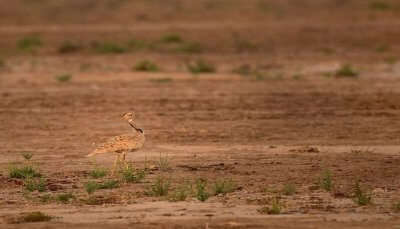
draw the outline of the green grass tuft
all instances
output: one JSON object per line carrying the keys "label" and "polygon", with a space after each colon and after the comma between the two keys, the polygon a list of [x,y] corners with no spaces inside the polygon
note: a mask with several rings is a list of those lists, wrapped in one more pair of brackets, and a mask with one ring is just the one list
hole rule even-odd
{"label": "green grass tuft", "polygon": [[97,168],[93,170],[89,173],[89,175],[90,177],[96,179],[101,178],[106,176],[108,172],[106,169],[102,168]]}
{"label": "green grass tuft", "polygon": [[28,213],[21,217],[20,221],[25,222],[43,222],[50,221],[53,217],[50,216],[46,214],[39,211],[35,212]]}
{"label": "green grass tuft", "polygon": [[34,177],[41,177],[41,174],[35,170],[32,166],[26,166],[22,167],[11,167],[9,170],[9,177],[11,178],[15,178],[22,179]]}
{"label": "green grass tuft", "polygon": [[25,51],[33,51],[34,48],[42,46],[42,42],[40,38],[36,36],[27,36],[17,41],[17,45],[18,49]]}
{"label": "green grass tuft", "polygon": [[338,77],[346,77],[350,78],[353,77],[357,77],[359,74],[359,72],[355,70],[354,70],[352,66],[348,64],[344,64],[346,65],[342,65],[335,73],[335,76]]}
{"label": "green grass tuft", "polygon": [[84,187],[86,191],[89,195],[93,193],[97,190],[99,189],[99,184],[97,182],[93,181],[90,181],[86,183],[85,182]]}
{"label": "green grass tuft", "polygon": [[203,60],[200,59],[193,63],[189,63],[187,64],[187,68],[190,72],[194,74],[203,73],[215,73],[216,71],[216,67],[212,64]]}
{"label": "green grass tuft", "polygon": [[148,60],[144,60],[139,62],[134,66],[133,70],[137,71],[148,72],[155,72],[159,71],[159,67],[154,63]]}
{"label": "green grass tuft", "polygon": [[216,180],[213,187],[213,191],[214,195],[230,193],[230,192],[234,192],[236,188],[236,184],[231,180]]}
{"label": "green grass tuft", "polygon": [[98,188],[101,189],[111,189],[118,188],[119,186],[119,181],[117,180],[109,180],[107,181],[106,181],[102,183],[99,184]]}
{"label": "green grass tuft", "polygon": [[320,188],[324,189],[326,191],[331,191],[333,189],[333,185],[332,176],[330,170],[326,169],[322,174],[320,178],[319,183]]}
{"label": "green grass tuft", "polygon": [[372,202],[372,198],[371,194],[369,194],[362,190],[361,186],[358,180],[355,184],[354,189],[355,202],[359,205],[361,206],[363,205],[367,205],[371,203]]}
{"label": "green grass tuft", "polygon": [[71,193],[63,193],[65,194],[61,194],[57,195],[56,200],[60,202],[65,204],[69,202],[71,202],[69,201],[77,198]]}
{"label": "green grass tuft", "polygon": [[111,42],[96,42],[96,41],[92,43],[92,47],[95,52],[101,54],[119,54],[124,53],[128,51],[127,48],[124,47],[118,44]]}
{"label": "green grass tuft", "polygon": [[259,213],[264,214],[274,215],[281,214],[282,208],[282,207],[278,199],[274,198],[272,202],[271,207],[266,206],[259,209],[258,210]]}
{"label": "green grass tuft", "polygon": [[42,178],[26,178],[24,182],[25,189],[31,192],[36,191],[42,192],[46,191],[46,181]]}
{"label": "green grass tuft", "polygon": [[58,82],[62,82],[61,83],[70,81],[72,79],[72,75],[70,74],[60,74],[62,75],[58,75],[55,77]]}
{"label": "green grass tuft", "polygon": [[169,180],[166,179],[162,177],[157,177],[156,181],[154,183],[151,187],[151,194],[154,196],[165,196],[167,195],[169,190],[170,184]]}
{"label": "green grass tuft", "polygon": [[285,195],[289,196],[290,195],[294,195],[296,192],[296,187],[292,184],[288,183],[290,184],[285,184],[284,188],[283,186],[282,194]]}
{"label": "green grass tuft", "polygon": [[369,7],[370,9],[374,10],[383,11],[391,9],[391,5],[390,4],[383,1],[372,1],[374,2],[370,2]]}
{"label": "green grass tuft", "polygon": [[198,54],[203,52],[203,48],[201,44],[197,42],[185,42],[180,45],[180,46],[176,48],[176,51],[185,53],[190,54]]}
{"label": "green grass tuft", "polygon": [[207,200],[208,199],[210,195],[207,191],[206,189],[207,187],[207,181],[203,179],[198,179],[196,182],[196,198],[201,201],[203,202]]}
{"label": "green grass tuft", "polygon": [[183,42],[183,40],[179,34],[166,34],[168,35],[164,35],[161,39],[162,42],[167,43],[179,43]]}
{"label": "green grass tuft", "polygon": [[127,183],[137,183],[141,181],[145,178],[146,172],[145,174],[145,170],[136,170],[131,166],[127,166],[129,167],[125,168],[120,172],[122,177],[122,180]]}

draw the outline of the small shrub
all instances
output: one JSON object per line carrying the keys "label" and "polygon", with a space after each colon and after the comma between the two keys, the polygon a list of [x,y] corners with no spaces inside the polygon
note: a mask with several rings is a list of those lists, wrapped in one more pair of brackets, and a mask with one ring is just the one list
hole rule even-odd
{"label": "small shrub", "polygon": [[148,60],[143,60],[136,64],[133,69],[136,71],[150,72],[154,72],[159,71],[159,70],[158,66],[154,63]]}
{"label": "small shrub", "polygon": [[396,57],[390,56],[392,57],[387,57],[383,60],[388,64],[393,65],[394,64],[398,61]]}
{"label": "small shrub", "polygon": [[2,59],[0,59],[0,69],[4,67],[6,66],[4,65],[6,65],[4,60]]}
{"label": "small shrub", "polygon": [[296,187],[292,184],[285,184],[285,186],[283,188],[282,193],[285,195],[292,195],[296,193]]}
{"label": "small shrub", "polygon": [[77,52],[81,50],[82,48],[81,46],[70,41],[64,41],[58,49],[58,53],[63,54],[65,54]]}
{"label": "small shrub", "polygon": [[377,52],[381,53],[386,52],[390,50],[390,46],[386,44],[382,44],[380,45],[376,48],[376,49]]}
{"label": "small shrub", "polygon": [[112,42],[93,42],[92,45],[94,51],[100,54],[119,54],[127,52],[127,49],[124,47],[120,45],[116,44]]}
{"label": "small shrub", "polygon": [[179,43],[183,42],[183,40],[180,36],[179,34],[168,34],[164,36],[161,39],[162,42],[167,43]]}
{"label": "small shrub", "polygon": [[348,64],[344,64],[346,65],[342,65],[335,73],[335,76],[338,77],[356,77],[360,74],[355,70],[354,70],[352,66]]}
{"label": "small shrub", "polygon": [[71,80],[72,79],[72,75],[70,74],[60,74],[62,75],[58,75],[55,77],[58,82],[67,82]]}
{"label": "small shrub", "polygon": [[144,179],[145,177],[145,170],[140,170],[136,171],[132,166],[127,166],[129,167],[125,168],[121,171],[122,179],[124,182],[129,183],[137,183]]}
{"label": "small shrub", "polygon": [[370,2],[369,7],[369,8],[373,10],[377,10],[382,11],[390,9],[391,7],[388,3],[381,1],[372,1],[374,2]]}
{"label": "small shrub", "polygon": [[33,157],[33,153],[29,152],[21,152],[21,156],[22,155],[24,159],[29,160]]}
{"label": "small shrub", "polygon": [[192,63],[187,64],[187,69],[194,74],[203,73],[212,73],[216,72],[216,67],[210,63],[207,62],[203,60],[197,60],[196,62],[191,64]]}
{"label": "small shrub", "polygon": [[43,222],[50,221],[53,217],[50,216],[46,214],[39,211],[35,212],[28,213],[26,214],[21,217],[20,221],[25,222]]}
{"label": "small shrub", "polygon": [[89,195],[93,193],[97,190],[99,189],[99,185],[98,183],[93,181],[90,181],[84,184],[84,186],[86,191]]}
{"label": "small shrub", "polygon": [[170,78],[157,78],[155,79],[150,79],[151,82],[160,83],[168,83],[174,81]]}
{"label": "small shrub", "polygon": [[214,184],[213,189],[214,195],[230,193],[235,191],[236,187],[235,183],[231,180],[217,180]]}
{"label": "small shrub", "polygon": [[89,173],[89,175],[90,177],[96,179],[104,177],[107,175],[107,170],[102,168],[97,168],[93,170]]}
{"label": "small shrub", "polygon": [[46,181],[44,179],[40,178],[26,178],[24,182],[25,189],[31,192],[36,191],[36,190],[40,192],[44,192],[46,189]]}
{"label": "small shrub", "polygon": [[70,202],[70,200],[75,199],[75,196],[71,193],[63,193],[65,194],[61,194],[57,195],[56,200],[57,198],[57,202],[58,201],[65,204],[66,203]]}
{"label": "small shrub", "polygon": [[40,38],[35,36],[27,36],[29,37],[25,37],[17,41],[17,47],[21,50],[28,51],[32,51],[34,48],[42,46],[42,42]]}
{"label": "small shrub", "polygon": [[209,198],[210,194],[208,193],[206,189],[207,185],[207,181],[202,179],[198,179],[196,183],[196,198],[199,200],[204,202],[205,201]]}
{"label": "small shrub", "polygon": [[275,198],[272,202],[271,207],[266,207],[268,206],[263,207],[260,209],[258,209],[258,212],[262,214],[266,214],[273,215],[280,214],[282,210],[282,207],[278,199]]}
{"label": "small shrub", "polygon": [[333,184],[331,172],[329,170],[325,170],[322,174],[319,181],[320,188],[321,188],[327,191],[331,191],[333,187]]}
{"label": "small shrub", "polygon": [[99,185],[98,188],[101,189],[113,189],[119,187],[119,181],[117,180],[109,180],[107,181],[106,181],[100,184],[97,185]]}
{"label": "small shrub", "polygon": [[15,178],[22,179],[34,177],[41,177],[41,174],[35,170],[32,166],[25,166],[21,168],[17,167],[11,167],[9,170],[9,177],[11,178]]}
{"label": "small shrub", "polygon": [[355,184],[354,189],[355,202],[359,205],[367,205],[371,203],[372,199],[372,198],[371,194],[368,194],[364,191],[362,189],[358,180]]}
{"label": "small shrub", "polygon": [[151,187],[151,192],[153,196],[166,196],[168,193],[170,185],[170,182],[162,177],[157,177],[156,181],[155,182]]}

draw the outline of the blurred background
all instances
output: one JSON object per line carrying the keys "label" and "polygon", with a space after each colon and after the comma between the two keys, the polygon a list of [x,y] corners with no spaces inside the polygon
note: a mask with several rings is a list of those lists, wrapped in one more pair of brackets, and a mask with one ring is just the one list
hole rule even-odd
{"label": "blurred background", "polygon": [[[130,71],[134,62],[144,57],[153,59],[167,71],[183,71],[187,62],[202,56],[207,56],[210,61],[218,65],[219,72],[231,72],[237,70],[242,64],[250,64],[260,68],[283,68],[310,61],[319,62],[335,61],[367,64],[371,62],[394,63],[397,59],[400,11],[400,3],[395,0],[200,0],[193,1],[181,0],[21,0],[11,1],[1,0],[0,19],[0,55],[3,71],[61,71],[65,70],[77,72],[83,71]],[[40,56],[44,58],[36,59],[32,62],[31,56]],[[42,62],[52,63],[44,67]],[[338,66],[330,66],[327,70]]]}

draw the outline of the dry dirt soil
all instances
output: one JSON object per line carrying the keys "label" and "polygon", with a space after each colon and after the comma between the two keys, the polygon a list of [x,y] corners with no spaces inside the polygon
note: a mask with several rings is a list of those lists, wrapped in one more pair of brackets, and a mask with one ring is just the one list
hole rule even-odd
{"label": "dry dirt soil", "polygon": [[[180,228],[400,228],[400,70],[399,37],[400,3],[394,1],[288,0],[284,1],[202,0],[194,2],[174,0],[128,1],[119,0],[29,1],[6,1],[0,11],[0,228]],[[130,127],[119,118],[121,114],[130,111],[137,112],[137,125],[144,129],[147,141],[142,150],[128,154],[128,160],[139,172],[144,171],[146,177],[136,182],[124,182],[121,175],[92,178],[92,172],[111,168],[115,155],[106,154],[91,158],[84,157],[98,144],[111,137],[131,131]],[[42,178],[21,179],[13,177],[9,171],[29,165],[42,174]],[[118,180],[118,187],[97,190],[89,195],[86,189],[88,182],[104,183],[111,180]],[[23,217],[38,211],[51,216],[50,221],[30,223]],[[168,194],[159,197],[153,193],[157,181],[168,183]],[[193,67],[200,62],[214,68],[207,72],[193,73]],[[139,70],[138,63],[146,59],[157,66]],[[199,184],[205,185],[206,201],[200,201]],[[41,183],[43,190],[28,191],[31,183]],[[216,183],[227,185],[223,193],[216,194]],[[30,160],[24,159],[23,153],[34,155]],[[61,194],[70,194],[71,198],[63,201]]]}

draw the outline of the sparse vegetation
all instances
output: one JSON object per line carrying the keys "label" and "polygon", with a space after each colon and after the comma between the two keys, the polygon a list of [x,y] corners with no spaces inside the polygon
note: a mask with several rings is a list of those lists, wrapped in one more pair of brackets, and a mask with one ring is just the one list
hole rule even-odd
{"label": "sparse vegetation", "polygon": [[127,48],[124,47],[118,44],[111,42],[98,42],[96,41],[92,43],[92,47],[96,53],[103,54],[119,54],[127,52]]}
{"label": "sparse vegetation", "polygon": [[397,201],[393,206],[393,210],[396,212],[400,212],[400,201]]}
{"label": "sparse vegetation", "polygon": [[342,65],[335,73],[335,76],[338,77],[357,77],[359,74],[360,73],[355,70],[354,70],[352,66],[348,64],[344,64],[346,65]]}
{"label": "sparse vegetation", "polygon": [[203,73],[212,73],[216,72],[216,67],[212,64],[201,59],[199,59],[193,63],[189,63],[187,64],[187,68],[190,72],[194,74]]}
{"label": "sparse vegetation", "polygon": [[46,194],[39,196],[40,202],[45,203],[47,203],[51,201],[52,199],[53,201],[53,198],[50,194],[46,193]]}
{"label": "sparse vegetation", "polygon": [[377,52],[381,53],[386,52],[390,50],[390,46],[386,44],[382,44],[380,45],[376,48],[376,49]]}
{"label": "sparse vegetation", "polygon": [[119,187],[119,181],[117,180],[109,180],[107,181],[106,181],[102,183],[98,184],[98,189],[113,189]]}
{"label": "sparse vegetation", "polygon": [[293,184],[289,183],[290,184],[285,184],[282,190],[282,194],[285,195],[290,196],[288,195],[292,195],[296,193],[296,188]]}
{"label": "sparse vegetation", "polygon": [[5,65],[6,65],[4,60],[2,59],[0,59],[0,69],[5,67]]}
{"label": "sparse vegetation", "polygon": [[183,40],[179,34],[168,34],[164,36],[161,39],[162,42],[167,43],[179,43],[183,42]]}
{"label": "sparse vegetation", "polygon": [[46,214],[39,211],[35,212],[32,212],[24,214],[20,219],[19,222],[43,222],[50,221],[53,217],[50,216]]}
{"label": "sparse vegetation", "polygon": [[154,63],[148,60],[144,60],[139,62],[132,68],[136,71],[150,72],[154,72],[159,71],[159,67]]}
{"label": "sparse vegetation", "polygon": [[203,179],[198,179],[196,182],[196,198],[199,200],[204,202],[205,201],[209,198],[210,194],[208,193],[206,189],[207,187],[207,181]]}
{"label": "sparse vegetation", "polygon": [[41,174],[35,170],[32,166],[28,165],[26,166],[20,167],[14,166],[9,169],[9,177],[12,178],[24,179],[28,178],[37,177],[41,177]]}
{"label": "sparse vegetation", "polygon": [[275,197],[272,201],[272,202],[270,207],[266,206],[262,207],[263,208],[258,209],[258,212],[262,214],[276,215],[281,213],[282,209],[282,207],[278,199],[276,198]]}
{"label": "sparse vegetation", "polygon": [[177,187],[171,197],[170,196],[170,201],[176,201],[174,202],[181,201],[185,201],[188,196],[190,190],[189,190],[187,186],[183,185]]}
{"label": "sparse vegetation", "polygon": [[371,3],[370,1],[369,8],[373,10],[377,10],[382,11],[390,9],[392,7],[389,4],[389,3],[382,1],[372,1]]}
{"label": "sparse vegetation", "polygon": [[34,178],[30,177],[25,179],[24,182],[25,189],[31,192],[36,191],[42,192],[46,191],[46,181],[42,178]]}
{"label": "sparse vegetation", "polygon": [[58,53],[63,54],[64,54],[72,53],[80,51],[82,48],[83,47],[79,45],[70,41],[64,41],[58,49]]}
{"label": "sparse vegetation", "polygon": [[36,36],[27,36],[17,41],[17,46],[20,50],[27,51],[33,51],[34,49],[34,48],[42,46],[42,42],[40,38]]}
{"label": "sparse vegetation", "polygon": [[65,204],[70,202],[70,200],[72,200],[76,198],[72,193],[63,193],[65,194],[61,194],[57,195],[56,200],[60,202]]}
{"label": "sparse vegetation", "polygon": [[149,193],[153,196],[165,196],[167,195],[169,190],[170,184],[169,180],[168,180],[163,177],[159,176],[160,177],[157,177],[154,183],[151,187],[151,193]]}
{"label": "sparse vegetation", "polygon": [[33,153],[29,152],[21,152],[21,156],[22,155],[24,159],[29,160],[33,157]]}
{"label": "sparse vegetation", "polygon": [[58,82],[67,82],[71,80],[72,79],[72,75],[70,74],[60,74],[62,75],[58,75],[55,77]]}
{"label": "sparse vegetation", "polygon": [[158,160],[158,166],[160,170],[164,172],[169,170],[170,169],[169,158],[168,160],[168,155],[167,155],[163,157],[160,152],[159,162]]}
{"label": "sparse vegetation", "polygon": [[108,172],[106,169],[102,168],[97,168],[95,169],[91,171],[90,170],[89,176],[92,178],[96,179],[101,178],[106,176]]}
{"label": "sparse vegetation", "polygon": [[326,191],[331,191],[333,187],[333,185],[332,176],[330,170],[326,169],[327,170],[324,170],[320,178],[319,182],[320,188],[324,189]]}
{"label": "sparse vegetation", "polygon": [[121,171],[122,179],[124,182],[129,183],[137,183],[141,181],[145,178],[145,170],[135,170],[130,164],[129,166],[125,168]]}
{"label": "sparse vegetation", "polygon": [[354,189],[355,202],[359,205],[367,205],[371,203],[372,199],[372,198],[371,194],[367,193],[363,190],[362,189],[359,181],[358,180],[355,184]]}
{"label": "sparse vegetation", "polygon": [[224,180],[219,180],[215,181],[213,188],[213,191],[214,195],[230,193],[230,192],[234,192],[236,188],[236,184],[231,180],[227,180],[223,179]]}
{"label": "sparse vegetation", "polygon": [[128,41],[127,45],[130,50],[135,51],[143,49],[147,47],[148,45],[145,41],[136,39],[132,39]]}

